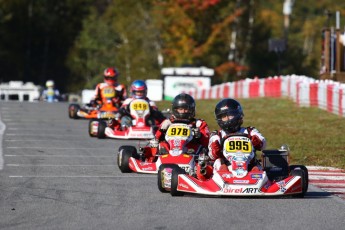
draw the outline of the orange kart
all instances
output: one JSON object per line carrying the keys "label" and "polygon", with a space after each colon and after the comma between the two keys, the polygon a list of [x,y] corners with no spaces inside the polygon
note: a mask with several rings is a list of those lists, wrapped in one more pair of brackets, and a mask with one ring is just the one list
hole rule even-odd
{"label": "orange kart", "polygon": [[88,119],[107,119],[114,118],[116,113],[118,112],[118,108],[111,103],[107,103],[105,104],[96,106],[96,107],[92,106],[88,104],[81,108],[79,104],[73,104],[69,105],[68,111],[69,113],[69,117],[72,119],[81,119],[79,118]]}
{"label": "orange kart", "polygon": [[77,119],[81,118],[88,119],[107,119],[114,118],[116,113],[118,112],[118,108],[121,106],[115,102],[117,97],[116,96],[116,90],[112,87],[107,87],[103,88],[101,93],[102,97],[102,102],[99,102],[99,104],[95,106],[90,104],[86,104],[83,108],[78,104],[70,104],[68,110],[69,117],[72,119]]}

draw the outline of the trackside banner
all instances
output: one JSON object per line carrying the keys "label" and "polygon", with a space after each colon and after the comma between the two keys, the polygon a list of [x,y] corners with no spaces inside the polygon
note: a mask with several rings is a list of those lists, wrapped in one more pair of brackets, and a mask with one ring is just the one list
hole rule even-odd
{"label": "trackside banner", "polygon": [[187,93],[188,92],[195,92],[199,90],[206,90],[210,89],[211,85],[211,78],[214,74],[214,70],[206,67],[169,67],[165,68],[162,68],[161,72],[164,85],[163,83],[164,100],[172,100],[178,94],[183,92]]}
{"label": "trackside banner", "polygon": [[183,92],[197,91],[199,89],[209,89],[211,86],[211,79],[208,77],[202,77],[198,76],[198,77],[176,76],[166,76],[164,80],[164,100],[173,100],[173,99],[178,93]]}

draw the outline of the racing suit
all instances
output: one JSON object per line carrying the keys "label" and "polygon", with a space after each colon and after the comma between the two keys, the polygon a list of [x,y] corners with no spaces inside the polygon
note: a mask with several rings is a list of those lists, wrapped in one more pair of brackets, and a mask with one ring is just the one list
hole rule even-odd
{"label": "racing suit", "polygon": [[94,95],[90,103],[93,104],[95,103],[102,104],[106,103],[106,99],[104,95],[107,92],[104,92],[105,89],[110,87],[114,87],[115,93],[113,94],[115,94],[112,99],[113,102],[116,107],[120,107],[125,99],[127,98],[127,92],[126,87],[122,84],[117,84],[116,82],[115,86],[111,86],[106,83],[100,83],[96,86]]}
{"label": "racing suit", "polygon": [[[224,130],[218,130],[220,131],[216,131],[212,132],[208,146],[209,150],[208,154],[211,160],[215,160],[213,167],[213,170],[217,171],[222,170],[227,170],[230,163],[223,155],[223,150],[222,143],[227,134]],[[236,132],[239,133],[247,134],[249,139],[251,140],[253,145],[255,149],[260,151],[266,148],[266,141],[264,136],[254,127],[242,127]],[[259,168],[261,167],[259,163],[254,158],[249,167],[250,168],[254,168],[252,167],[256,166]]]}
{"label": "racing suit", "polygon": [[[168,128],[170,124],[175,123],[184,123],[190,126],[194,132],[194,135],[192,140],[188,143],[186,147],[189,149],[193,149],[195,153],[196,152],[197,152],[200,147],[203,147],[206,151],[208,146],[210,136],[210,132],[207,124],[205,120],[199,119],[194,118],[186,122],[186,120],[182,120],[175,119],[173,115],[168,119],[164,120],[155,135],[155,140],[156,140],[160,143],[164,142],[165,143],[166,143],[165,139],[165,135]],[[200,180],[204,176],[200,173],[201,167],[200,169],[200,165],[197,165],[197,169],[196,172],[197,176]],[[210,169],[212,173],[212,168],[206,165],[205,170],[210,171]],[[148,157],[154,157],[155,154],[152,154],[152,156],[145,156]]]}
{"label": "racing suit", "polygon": [[[154,101],[152,101],[148,98],[146,97],[142,100],[146,100],[149,104],[150,108],[150,115],[147,119],[146,121],[148,125],[153,126],[159,125],[165,118],[163,114],[159,111]],[[130,105],[133,100],[135,100],[135,98],[127,98],[123,103],[119,110],[119,114],[118,119],[121,118],[121,124],[122,128],[124,126],[128,127],[132,125],[132,118],[130,114]]]}
{"label": "racing suit", "polygon": [[42,93],[42,97],[41,95],[42,100],[49,102],[55,102],[59,101],[60,95],[60,94],[59,90],[52,88],[47,87],[49,88],[45,89]]}

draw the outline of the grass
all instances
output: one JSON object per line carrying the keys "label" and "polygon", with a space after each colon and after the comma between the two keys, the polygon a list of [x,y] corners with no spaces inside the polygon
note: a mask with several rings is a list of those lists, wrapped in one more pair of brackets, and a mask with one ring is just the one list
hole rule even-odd
{"label": "grass", "polygon": [[[259,98],[255,99],[237,99],[242,105],[245,114],[243,126],[255,126],[266,137],[267,143],[267,149],[274,149],[278,148],[283,144],[288,144],[291,150],[290,158],[290,162],[294,164],[298,164],[324,166],[330,166],[345,169],[345,118],[327,112],[318,108],[310,107],[298,107],[291,99],[273,98]],[[196,117],[204,119],[208,123],[210,130],[219,129],[213,114],[215,105],[220,100],[197,100]],[[167,101],[156,102],[158,106],[161,110],[171,107],[171,102]]]}

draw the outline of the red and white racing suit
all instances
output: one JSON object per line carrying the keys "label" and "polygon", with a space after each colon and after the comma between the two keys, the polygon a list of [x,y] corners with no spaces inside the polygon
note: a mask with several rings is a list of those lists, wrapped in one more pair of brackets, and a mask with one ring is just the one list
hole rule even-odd
{"label": "red and white racing suit", "polygon": [[[225,166],[226,167],[225,163],[225,159],[223,155],[222,142],[223,138],[227,136],[228,134],[223,130],[218,130],[220,131],[213,132],[211,135],[208,146],[209,151],[208,154],[211,160],[215,160],[213,167],[215,168],[213,169],[217,171],[219,170],[223,170]],[[256,151],[257,150],[264,150],[266,146],[266,141],[264,136],[254,127],[242,127],[235,133],[241,133],[248,134],[249,139],[251,140]]]}
{"label": "red and white racing suit", "polygon": [[[194,131],[194,135],[195,135],[191,141],[186,145],[187,149],[192,149],[196,152],[198,151],[200,147],[207,149],[209,141],[210,136],[210,132],[207,124],[205,120],[200,119],[196,119],[194,118],[188,121],[184,120],[183,121],[175,119],[173,115],[168,119],[164,120],[155,135],[155,139],[158,140],[160,144],[167,144],[165,140],[165,135],[168,128],[170,124],[175,123],[184,123],[190,126]],[[201,173],[201,169],[200,165],[197,165],[196,174],[199,179],[201,179],[205,180],[206,178]],[[208,171],[207,175],[212,173],[212,167],[210,166],[206,166],[204,170]],[[149,153],[148,157],[152,158],[156,155],[153,153]]]}
{"label": "red and white racing suit", "polygon": [[[208,146],[210,134],[210,132],[207,124],[205,120],[200,119],[196,119],[194,118],[188,122],[187,125],[189,125],[192,129],[196,129],[196,128],[200,131],[200,135],[201,134],[199,138],[194,138],[187,144],[187,148],[189,149],[193,149],[197,151],[200,145],[205,148],[209,147]],[[172,123],[179,123],[182,121],[174,119],[173,116],[169,119],[165,119],[167,120],[163,121],[161,126],[158,130],[155,135],[155,138],[160,142],[165,141],[165,135],[168,128],[167,126],[163,128],[161,127],[164,126],[164,123],[169,123],[169,121]]]}
{"label": "red and white racing suit", "polygon": [[100,83],[96,86],[94,95],[92,99],[92,100],[97,101],[103,104],[104,103],[106,103],[106,99],[104,95],[104,89],[111,87],[114,87],[115,93],[115,95],[112,100],[116,107],[120,107],[125,99],[127,98],[127,91],[125,85],[121,84],[117,84],[117,83],[113,86],[109,85],[106,83]]}

